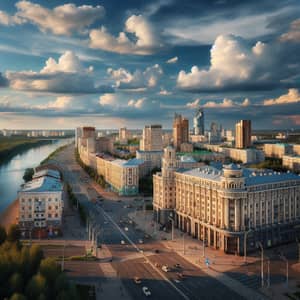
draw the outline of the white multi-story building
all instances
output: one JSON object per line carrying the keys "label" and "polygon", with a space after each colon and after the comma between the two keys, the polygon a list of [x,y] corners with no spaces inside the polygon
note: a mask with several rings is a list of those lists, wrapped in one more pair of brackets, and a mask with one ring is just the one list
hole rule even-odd
{"label": "white multi-story building", "polygon": [[18,193],[19,205],[19,223],[21,230],[25,234],[31,232],[36,229],[42,229],[51,235],[59,232],[61,227],[64,202],[64,187],[62,181],[61,181],[59,172],[54,170],[43,170],[34,174],[32,181],[25,183]]}
{"label": "white multi-story building", "polygon": [[296,172],[300,172],[300,156],[298,155],[284,155],[282,158],[282,163],[283,167],[285,167]]}
{"label": "white multi-story building", "polygon": [[143,134],[142,138],[140,142],[140,150],[143,151],[162,151],[163,147],[162,140],[162,126],[160,125],[146,125],[144,129],[143,130]]}
{"label": "white multi-story building", "polygon": [[292,173],[282,173],[264,170],[243,169],[236,165],[228,165],[220,169],[208,166],[188,170],[184,169],[176,169],[174,158],[165,156],[168,162],[163,165],[162,173],[154,175],[153,182],[154,187],[153,200],[154,211],[159,220],[165,224],[171,216],[175,216],[174,221],[177,227],[198,239],[206,241],[207,245],[226,252],[242,254],[245,234],[248,230],[246,245],[249,250],[254,250],[258,241],[262,242],[264,247],[267,247],[294,240],[299,237],[300,211],[300,177]]}

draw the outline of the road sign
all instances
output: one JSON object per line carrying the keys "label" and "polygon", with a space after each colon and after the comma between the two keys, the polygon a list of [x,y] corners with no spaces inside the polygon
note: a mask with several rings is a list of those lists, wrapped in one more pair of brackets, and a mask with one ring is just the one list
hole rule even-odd
{"label": "road sign", "polygon": [[210,263],[209,258],[206,258],[205,261],[206,266],[209,267]]}

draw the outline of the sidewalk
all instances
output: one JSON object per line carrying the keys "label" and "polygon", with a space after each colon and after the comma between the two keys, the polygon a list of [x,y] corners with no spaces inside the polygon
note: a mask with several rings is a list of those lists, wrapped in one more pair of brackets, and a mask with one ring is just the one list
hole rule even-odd
{"label": "sidewalk", "polygon": [[[171,233],[167,233],[159,230],[152,218],[152,212],[145,212],[139,211],[129,215],[131,219],[135,222],[137,227],[143,230],[154,238],[158,240],[167,248],[174,251],[198,267],[209,276],[213,277],[234,291],[247,299],[265,299],[269,298],[274,299],[288,299],[285,295],[287,292],[291,294],[297,290],[297,284],[296,280],[290,280],[288,289],[285,283],[274,284],[269,288],[260,288],[260,256],[254,257],[247,257],[247,265],[244,264],[244,257],[232,255],[228,255],[218,250],[206,247],[204,251],[202,241],[197,240],[175,228],[174,231],[174,241],[171,240]],[[253,288],[242,283],[243,282],[234,278],[228,274],[239,276],[243,279],[248,278],[253,279],[254,276],[258,282],[258,286]],[[256,273],[249,270],[257,265]],[[208,258],[209,268],[205,263]]]}

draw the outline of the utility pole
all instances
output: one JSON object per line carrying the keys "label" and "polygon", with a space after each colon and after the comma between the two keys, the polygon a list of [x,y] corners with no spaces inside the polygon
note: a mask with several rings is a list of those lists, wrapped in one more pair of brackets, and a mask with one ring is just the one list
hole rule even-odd
{"label": "utility pole", "polygon": [[247,240],[248,232],[249,234],[252,230],[253,229],[248,229],[250,230],[245,231],[244,236],[244,262],[246,265],[247,261]]}
{"label": "utility pole", "polygon": [[257,245],[260,247],[261,251],[261,287],[264,287],[264,253],[263,246],[261,242],[257,242]]}

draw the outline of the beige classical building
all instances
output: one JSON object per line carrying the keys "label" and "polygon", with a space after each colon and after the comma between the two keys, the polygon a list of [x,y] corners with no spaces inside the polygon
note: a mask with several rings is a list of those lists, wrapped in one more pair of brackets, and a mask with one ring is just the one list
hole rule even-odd
{"label": "beige classical building", "polygon": [[293,150],[293,146],[289,144],[281,143],[278,143],[274,144],[264,144],[264,152],[266,157],[272,157],[279,158],[283,158],[283,156],[288,154],[292,154]]}
{"label": "beige classical building", "polygon": [[146,125],[144,129],[143,130],[143,134],[142,138],[140,142],[140,150],[143,151],[162,151],[163,147],[162,144],[162,126],[160,125]]}
{"label": "beige classical building", "polygon": [[236,136],[235,138],[236,148],[242,149],[247,148],[251,146],[251,120],[239,120],[241,121],[236,124]]}
{"label": "beige classical building", "polygon": [[154,187],[153,202],[156,218],[162,223],[167,223],[171,213],[175,216],[174,221],[177,227],[198,239],[206,241],[207,245],[226,252],[242,254],[245,236],[245,232],[249,231],[246,242],[247,249],[254,250],[258,241],[262,242],[265,248],[278,244],[294,240],[299,237],[300,211],[300,177],[292,173],[281,173],[261,170],[243,169],[236,165],[228,165],[220,169],[209,166],[205,166],[189,170],[176,168],[174,157],[165,152],[162,173],[154,175]]}
{"label": "beige classical building", "polygon": [[19,205],[19,224],[21,231],[24,236],[28,236],[37,229],[42,230],[41,232],[42,236],[59,234],[62,222],[62,216],[64,204],[64,187],[62,181],[61,181],[59,172],[54,170],[43,170],[34,174],[32,181],[30,181],[24,184],[18,193]]}

